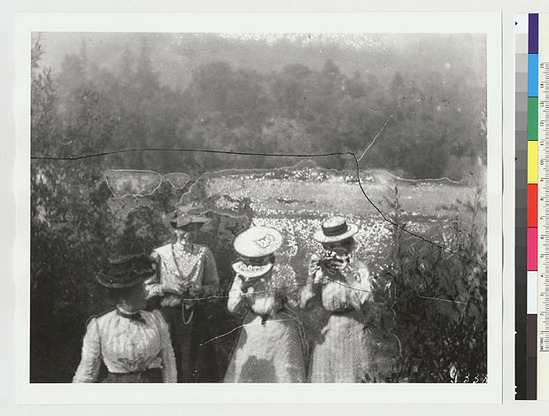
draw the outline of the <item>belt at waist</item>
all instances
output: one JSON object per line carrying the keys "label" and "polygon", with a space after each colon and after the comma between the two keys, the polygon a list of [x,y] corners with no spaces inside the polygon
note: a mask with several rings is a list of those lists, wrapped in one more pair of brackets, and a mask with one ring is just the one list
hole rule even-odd
{"label": "belt at waist", "polygon": [[344,309],[334,311],[330,311],[328,312],[332,315],[340,316],[349,314],[356,311],[352,308],[346,308]]}
{"label": "belt at waist", "polygon": [[134,371],[121,373],[115,372],[110,372],[109,370],[109,374],[115,374],[120,375],[124,374],[128,375],[135,374],[143,374],[149,372],[160,371],[163,369],[160,367],[152,367],[142,370]]}
{"label": "belt at waist", "polygon": [[163,381],[162,372],[161,368],[151,368],[146,370],[124,373],[115,373],[109,372],[103,383],[162,383]]}

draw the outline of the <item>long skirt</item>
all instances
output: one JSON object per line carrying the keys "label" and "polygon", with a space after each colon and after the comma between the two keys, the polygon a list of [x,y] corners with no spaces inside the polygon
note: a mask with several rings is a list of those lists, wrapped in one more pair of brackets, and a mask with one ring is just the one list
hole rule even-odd
{"label": "long skirt", "polygon": [[320,338],[315,345],[310,366],[309,377],[311,383],[359,383],[365,381],[369,363],[368,350],[368,336],[365,325],[362,321],[362,315],[356,310],[343,313],[335,313],[330,316],[326,325],[321,331]]}
{"label": "long skirt", "polygon": [[300,335],[299,326],[294,317],[282,311],[265,319],[249,311],[244,319],[239,338],[232,354],[224,382],[229,383],[296,383],[305,381],[305,365]]}
{"label": "long skirt", "polygon": [[[168,324],[177,367],[177,377],[178,383],[208,382],[219,382],[220,378],[216,353],[213,343],[202,344],[212,338],[209,329],[209,323],[203,308],[201,305],[196,305],[192,308],[193,312],[192,320],[186,325],[183,321],[182,312],[183,305],[176,307],[170,307],[162,308],[163,315]],[[185,310],[185,320],[190,315],[191,310]]]}

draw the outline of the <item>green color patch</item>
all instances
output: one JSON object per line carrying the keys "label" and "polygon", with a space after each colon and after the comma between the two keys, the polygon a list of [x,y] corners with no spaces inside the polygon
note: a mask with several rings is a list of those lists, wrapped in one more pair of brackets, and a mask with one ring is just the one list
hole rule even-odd
{"label": "green color patch", "polygon": [[538,140],[538,97],[528,97],[528,107],[527,130],[527,136],[528,140]]}

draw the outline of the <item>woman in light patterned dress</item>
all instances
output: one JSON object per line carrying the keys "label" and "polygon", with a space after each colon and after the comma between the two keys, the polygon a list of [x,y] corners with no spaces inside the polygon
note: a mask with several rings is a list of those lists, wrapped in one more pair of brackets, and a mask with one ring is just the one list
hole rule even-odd
{"label": "woman in light patterned dress", "polygon": [[278,231],[267,227],[252,227],[236,237],[233,246],[240,259],[232,265],[236,275],[229,293],[229,298],[227,306],[230,313],[239,313],[242,309],[246,311],[239,338],[233,351],[224,380],[227,383],[246,382],[257,383],[292,383],[305,381],[305,367],[299,323],[289,308],[285,289],[278,287],[275,282],[285,280],[275,274],[279,272],[275,266],[274,252],[282,245],[282,236]]}
{"label": "woman in light patterned dress", "polygon": [[314,347],[309,372],[309,381],[314,383],[318,382],[333,383],[352,383],[365,381],[369,363],[368,342],[369,333],[367,329],[366,318],[368,303],[371,299],[371,278],[366,264],[353,256],[355,241],[353,237],[359,228],[354,224],[347,223],[343,217],[331,217],[323,222],[321,229],[314,234],[314,239],[321,243],[324,250],[321,255],[312,255],[310,262],[308,281],[301,294],[300,306],[305,309],[309,301],[319,295],[323,308],[330,313],[327,323],[321,330],[320,339]]}
{"label": "woman in light patterned dress", "polygon": [[213,254],[207,246],[193,243],[198,231],[210,219],[204,216],[192,214],[188,208],[182,208],[175,212],[170,222],[176,238],[174,242],[155,249],[151,255],[157,260],[158,274],[145,283],[149,299],[158,298],[162,312],[169,326],[178,369],[178,382],[219,382],[220,376],[214,343],[206,343],[212,336],[208,327],[208,318],[204,309],[204,303],[209,299],[215,299],[220,290],[217,268]]}
{"label": "woman in light patterned dress", "polygon": [[144,288],[144,280],[155,273],[154,262],[150,257],[143,255],[134,255],[111,261],[108,268],[98,274],[97,281],[110,290],[110,295],[117,303],[115,310],[90,319],[83,341],[81,361],[73,379],[73,383],[91,383],[99,381],[100,368],[104,364],[109,372],[103,383],[176,383],[176,367],[167,324],[158,310],[150,312],[142,310],[146,305],[146,294]]}

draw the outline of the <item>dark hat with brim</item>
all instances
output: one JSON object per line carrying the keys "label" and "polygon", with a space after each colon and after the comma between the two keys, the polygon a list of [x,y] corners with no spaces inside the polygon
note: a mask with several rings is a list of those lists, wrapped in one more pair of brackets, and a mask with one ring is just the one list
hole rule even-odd
{"label": "dark hat with brim", "polygon": [[321,243],[332,243],[344,241],[354,236],[358,231],[358,227],[356,224],[348,223],[343,217],[335,216],[327,219],[323,222],[321,228],[314,233],[313,238]]}
{"label": "dark hat with brim", "polygon": [[201,226],[211,221],[211,219],[203,215],[186,212],[176,211],[175,210],[170,219],[170,223],[173,227],[177,228],[181,228],[191,224],[196,224]]}
{"label": "dark hat with brim", "polygon": [[109,264],[103,270],[98,273],[96,277],[99,283],[104,286],[112,289],[127,288],[135,286],[144,280],[155,274],[155,260],[151,257],[144,254],[139,254],[135,255],[125,256],[115,258],[109,260]]}

